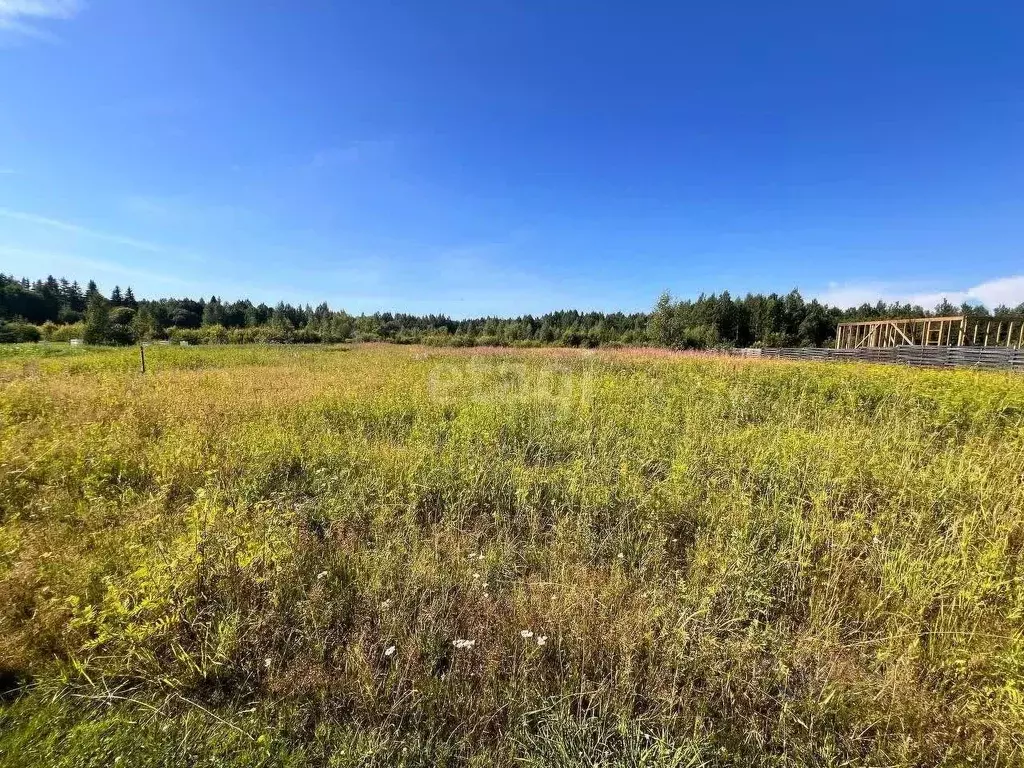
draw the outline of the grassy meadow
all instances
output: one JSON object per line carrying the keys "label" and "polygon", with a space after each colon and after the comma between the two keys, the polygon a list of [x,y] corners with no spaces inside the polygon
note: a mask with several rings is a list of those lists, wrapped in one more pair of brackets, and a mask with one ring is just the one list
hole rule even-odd
{"label": "grassy meadow", "polygon": [[396,346],[149,348],[147,374],[138,373],[138,349],[0,348],[0,766],[37,766],[647,766],[1024,766],[1024,378],[1018,375],[845,364],[811,364],[633,352],[438,350]]}

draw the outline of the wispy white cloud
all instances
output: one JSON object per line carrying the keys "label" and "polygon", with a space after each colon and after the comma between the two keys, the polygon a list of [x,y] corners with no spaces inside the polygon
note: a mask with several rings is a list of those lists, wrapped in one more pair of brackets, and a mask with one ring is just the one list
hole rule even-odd
{"label": "wispy white cloud", "polygon": [[[572,281],[551,281],[535,270],[524,266],[522,260],[524,249],[517,233],[509,233],[508,237],[498,240],[462,244],[437,250],[417,268],[417,277],[431,290],[408,293],[401,304],[416,311],[444,312],[458,318],[495,314],[514,316],[526,313],[539,313],[580,303],[579,285]],[[429,298],[418,298],[429,293]]]}
{"label": "wispy white cloud", "polygon": [[40,24],[51,21],[69,20],[79,13],[85,5],[81,0],[0,0],[0,30],[17,36],[52,42],[57,38]]}
{"label": "wispy white cloud", "polygon": [[162,245],[126,236],[100,231],[72,223],[52,218],[5,208],[0,208],[0,217],[23,222],[117,244],[154,253],[170,253],[173,249]]}
{"label": "wispy white cloud", "polygon": [[1024,302],[1024,274],[992,279],[967,288],[952,288],[948,290],[926,290],[918,286],[882,283],[830,284],[827,289],[813,295],[822,302],[841,307],[850,307],[879,301],[908,303],[930,309],[945,299],[955,305],[979,302],[991,309],[1001,305],[1014,307]]}
{"label": "wispy white cloud", "polygon": [[184,195],[168,197],[141,195],[133,195],[123,198],[119,203],[119,207],[134,220],[165,226],[215,226],[219,228],[227,226],[241,226],[257,217],[252,211],[245,207],[233,204],[209,204]]}
{"label": "wispy white cloud", "polygon": [[509,271],[506,264],[510,263],[506,257],[509,250],[508,244],[500,242],[483,243],[457,246],[445,249],[436,256],[433,267],[442,278],[455,281],[471,279],[485,272],[493,276],[494,270]]}
{"label": "wispy white cloud", "polygon": [[176,276],[147,269],[129,266],[110,261],[85,257],[69,253],[0,245],[0,256],[13,262],[28,265],[46,265],[46,271],[63,275],[66,271],[72,276],[77,270],[85,269],[89,270],[89,277],[113,282],[126,283],[131,279],[142,280],[151,288],[159,286],[179,289],[196,287],[191,282]]}
{"label": "wispy white cloud", "polygon": [[308,164],[311,169],[322,169],[351,166],[367,162],[377,162],[385,160],[392,156],[396,146],[394,141],[390,139],[352,141],[344,145],[325,148],[316,152]]}

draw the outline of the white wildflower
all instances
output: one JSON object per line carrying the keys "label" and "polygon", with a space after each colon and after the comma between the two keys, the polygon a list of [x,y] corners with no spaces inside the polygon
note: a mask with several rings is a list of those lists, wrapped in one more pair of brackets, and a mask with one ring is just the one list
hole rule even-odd
{"label": "white wildflower", "polygon": [[877,545],[881,543],[881,538],[877,535],[876,534],[873,538],[873,542],[876,546]]}
{"label": "white wildflower", "polygon": [[321,580],[327,577],[328,576],[328,572],[326,571],[322,571],[316,575],[316,580]]}
{"label": "white wildflower", "polygon": [[392,645],[385,649],[384,654],[385,657],[389,657],[393,655],[396,651],[396,645]]}
{"label": "white wildflower", "polygon": [[624,559],[624,553],[620,552],[617,556],[619,560]]}
{"label": "white wildflower", "polygon": [[520,630],[520,636],[525,639],[533,638],[534,634],[533,631],[528,629]]}
{"label": "white wildflower", "polygon": [[268,657],[264,659],[264,666],[268,668],[271,666],[272,662],[271,658]]}
{"label": "white wildflower", "polygon": [[480,578],[480,574],[478,573],[474,573],[473,575],[473,579],[478,579]]}
{"label": "white wildflower", "polygon": [[547,640],[547,636],[541,635],[536,638],[536,641],[538,646],[542,646],[546,645]]}
{"label": "white wildflower", "polygon": [[476,640],[464,639],[456,639],[453,643],[454,647],[458,649],[470,649],[474,647],[476,643]]}

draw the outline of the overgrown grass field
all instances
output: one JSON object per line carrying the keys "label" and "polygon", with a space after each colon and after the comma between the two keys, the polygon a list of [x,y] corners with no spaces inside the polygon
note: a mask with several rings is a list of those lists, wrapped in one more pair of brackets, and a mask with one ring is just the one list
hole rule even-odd
{"label": "overgrown grass field", "polygon": [[10,348],[0,354],[0,765],[11,766],[287,765],[292,766],[897,766],[1024,765],[1024,380],[1019,375],[631,353],[438,351],[366,346],[354,348],[149,348],[147,374],[139,375],[137,350]]}

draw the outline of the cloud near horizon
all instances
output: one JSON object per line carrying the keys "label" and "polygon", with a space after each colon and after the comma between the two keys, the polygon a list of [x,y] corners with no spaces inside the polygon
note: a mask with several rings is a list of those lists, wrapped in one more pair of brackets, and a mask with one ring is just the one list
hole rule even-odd
{"label": "cloud near horizon", "polygon": [[999,306],[1016,307],[1024,302],[1024,274],[991,279],[972,287],[938,291],[926,291],[903,285],[880,283],[842,284],[830,284],[828,288],[812,296],[823,303],[844,308],[858,306],[865,303],[873,304],[878,301],[907,303],[931,309],[945,299],[955,305],[965,303],[980,303],[990,310]]}

